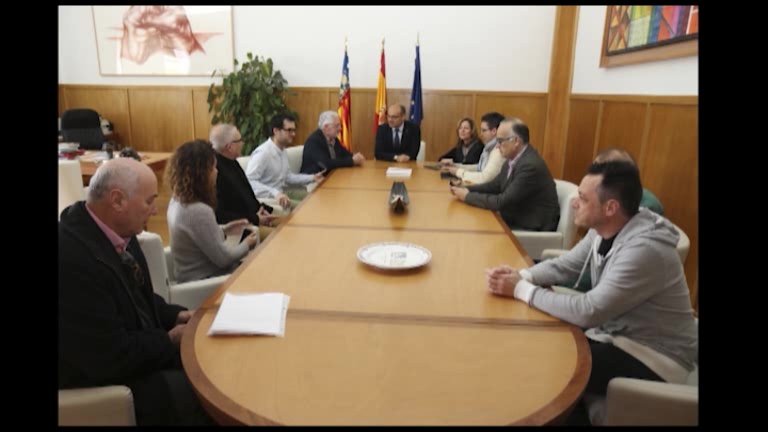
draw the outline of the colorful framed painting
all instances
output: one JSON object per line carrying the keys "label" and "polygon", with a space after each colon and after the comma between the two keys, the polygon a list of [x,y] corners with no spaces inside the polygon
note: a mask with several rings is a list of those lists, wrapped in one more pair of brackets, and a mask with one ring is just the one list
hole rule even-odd
{"label": "colorful framed painting", "polygon": [[608,67],[662,60],[698,54],[698,21],[699,6],[645,6],[607,5],[605,28],[601,54],[600,67]]}
{"label": "colorful framed painting", "polygon": [[100,72],[103,75],[203,76],[210,76],[216,70],[221,70],[225,73],[232,71],[234,59],[232,21],[232,6],[92,6]]}

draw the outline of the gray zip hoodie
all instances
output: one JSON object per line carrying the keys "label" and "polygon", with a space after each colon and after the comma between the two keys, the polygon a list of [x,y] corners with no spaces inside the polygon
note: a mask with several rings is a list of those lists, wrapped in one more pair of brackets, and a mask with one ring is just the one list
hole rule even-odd
{"label": "gray zip hoodie", "polygon": [[538,309],[583,328],[595,328],[596,334],[605,333],[615,336],[622,336],[649,347],[671,358],[689,370],[693,369],[698,349],[698,334],[682,264],[675,248],[679,237],[677,230],[667,219],[643,208],[619,232],[608,254],[602,259],[597,253],[601,238],[593,229],[570,251],[556,259],[548,260],[529,269],[533,283],[540,286],[561,285],[573,280],[577,275],[581,278],[587,263],[590,263],[593,288],[584,295],[569,295],[538,288],[534,290],[530,304]]}

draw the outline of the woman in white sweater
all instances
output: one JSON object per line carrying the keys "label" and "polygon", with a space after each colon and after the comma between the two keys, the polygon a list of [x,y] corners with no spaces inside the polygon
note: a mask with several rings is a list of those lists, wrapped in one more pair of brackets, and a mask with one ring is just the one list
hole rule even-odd
{"label": "woman in white sweater", "polygon": [[172,192],[172,197],[168,206],[167,217],[176,273],[175,277],[178,282],[186,282],[231,273],[240,263],[242,258],[258,244],[259,234],[255,231],[236,246],[230,246],[226,240],[226,236],[240,236],[244,227],[249,224],[247,219],[234,220],[223,226],[218,225],[215,217],[217,172],[215,153],[210,143],[203,140],[196,140],[185,143],[176,149],[170,160],[166,175]]}

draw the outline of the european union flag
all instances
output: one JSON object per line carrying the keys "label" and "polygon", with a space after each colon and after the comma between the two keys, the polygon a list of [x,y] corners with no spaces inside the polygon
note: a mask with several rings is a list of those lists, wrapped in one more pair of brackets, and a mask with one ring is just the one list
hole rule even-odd
{"label": "european union flag", "polygon": [[416,53],[414,78],[410,102],[409,119],[412,123],[419,124],[423,118],[422,95],[421,77],[420,68],[420,63],[419,44],[416,47]]}

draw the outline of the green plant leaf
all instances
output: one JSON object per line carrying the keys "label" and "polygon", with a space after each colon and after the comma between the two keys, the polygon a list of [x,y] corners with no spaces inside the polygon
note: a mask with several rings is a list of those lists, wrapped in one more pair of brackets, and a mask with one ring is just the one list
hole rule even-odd
{"label": "green plant leaf", "polygon": [[[212,83],[209,88],[207,100],[212,117],[212,124],[223,122],[235,124],[239,129],[244,141],[242,154],[248,155],[271,135],[269,128],[269,122],[274,115],[285,112],[296,116],[295,112],[288,109],[283,94],[296,95],[290,92],[286,81],[280,71],[275,69],[271,58],[260,58],[249,51],[246,55],[248,61],[241,64],[236,58],[232,72],[224,75],[223,71],[218,71],[223,83],[219,87]],[[217,71],[213,72],[211,79],[215,76]]]}

